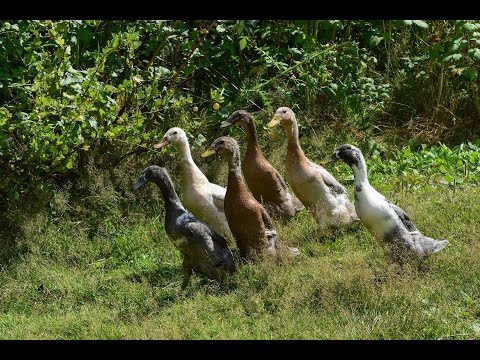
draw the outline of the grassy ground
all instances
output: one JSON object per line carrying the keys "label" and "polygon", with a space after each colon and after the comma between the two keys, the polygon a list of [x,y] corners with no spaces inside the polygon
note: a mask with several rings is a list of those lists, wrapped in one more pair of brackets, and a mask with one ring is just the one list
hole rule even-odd
{"label": "grassy ground", "polygon": [[[168,167],[180,195],[182,195],[175,157],[156,161],[144,158],[102,172],[93,167],[84,181],[57,189],[55,198],[44,204],[25,200],[23,209],[12,209],[6,216],[15,219],[15,226],[0,232],[0,338],[5,339],[480,339],[480,192],[477,186],[454,190],[438,182],[414,191],[400,185],[398,181],[372,177],[372,184],[409,214],[420,230],[431,237],[449,239],[450,246],[427,259],[425,269],[406,268],[401,275],[387,262],[380,245],[360,223],[348,230],[320,234],[310,213],[303,211],[290,221],[274,220],[280,243],[300,248],[301,256],[280,263],[268,261],[255,265],[243,265],[222,284],[194,275],[186,291],[179,290],[182,280],[181,257],[163,230],[163,204],[157,188],[151,184],[134,193],[129,190],[146,164],[157,163]],[[314,160],[322,159],[343,142],[359,143],[348,132],[326,127],[321,133],[313,133],[302,141],[306,154]],[[283,173],[286,144],[281,129],[275,129],[271,140],[262,144],[265,153],[274,166]],[[197,150],[193,156],[206,175],[218,184],[226,185],[226,166],[219,157],[201,159]],[[237,130],[234,135],[242,145],[243,134]],[[352,193],[352,183],[339,178]],[[338,177],[337,166],[330,171]],[[260,126],[261,142],[265,139]]]}
{"label": "grassy ground", "polygon": [[407,269],[401,276],[386,261],[380,246],[361,225],[344,232],[319,234],[311,216],[304,211],[291,221],[275,221],[281,243],[297,246],[301,249],[301,255],[282,264],[266,261],[255,266],[246,265],[222,284],[194,276],[185,293],[179,289],[182,280],[181,257],[164,233],[163,224],[162,201],[158,201],[157,213],[150,215],[131,213],[124,223],[114,228],[107,224],[100,235],[92,237],[88,229],[78,222],[63,220],[50,223],[45,215],[33,216],[27,223],[22,246],[29,248],[4,265],[0,275],[0,339],[129,339],[453,339],[480,339],[480,249],[478,234],[480,215],[480,192],[475,188],[454,191],[444,188],[433,188],[419,192],[391,192],[386,194],[409,213],[419,228],[432,237],[442,237],[451,241],[448,248],[430,257],[425,270]]}

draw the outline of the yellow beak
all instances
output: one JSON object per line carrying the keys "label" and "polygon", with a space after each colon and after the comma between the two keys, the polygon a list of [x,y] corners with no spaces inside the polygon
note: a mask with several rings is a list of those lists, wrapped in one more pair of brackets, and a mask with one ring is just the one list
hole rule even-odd
{"label": "yellow beak", "polygon": [[277,115],[276,114],[266,126],[269,128],[273,127],[273,126],[277,125],[281,122],[281,118]]}
{"label": "yellow beak", "polygon": [[216,150],[212,149],[213,148],[209,148],[201,154],[201,157],[207,157],[216,153]]}

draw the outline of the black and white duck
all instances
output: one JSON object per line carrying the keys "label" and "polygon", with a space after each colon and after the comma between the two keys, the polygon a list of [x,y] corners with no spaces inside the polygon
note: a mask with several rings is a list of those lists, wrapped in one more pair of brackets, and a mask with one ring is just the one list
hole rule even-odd
{"label": "black and white duck", "polygon": [[333,161],[343,161],[349,165],[353,170],[355,191],[354,193],[356,213],[369,232],[381,238],[385,243],[389,245],[391,254],[394,260],[401,261],[405,255],[423,259],[428,255],[438,252],[447,246],[449,242],[446,240],[436,240],[426,236],[421,233],[403,209],[395,205],[372,187],[368,181],[366,164],[361,150],[354,146],[349,144],[343,144],[337,148],[333,154],[323,162],[324,164]]}

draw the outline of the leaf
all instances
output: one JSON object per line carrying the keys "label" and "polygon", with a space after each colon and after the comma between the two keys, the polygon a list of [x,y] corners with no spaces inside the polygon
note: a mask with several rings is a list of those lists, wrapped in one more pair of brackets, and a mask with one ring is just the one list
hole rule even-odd
{"label": "leaf", "polygon": [[88,121],[90,125],[90,126],[96,130],[98,130],[98,123],[96,119],[92,117],[91,116],[88,120]]}
{"label": "leaf", "polygon": [[55,42],[59,45],[63,47],[63,46],[65,43],[64,39],[60,37],[56,37],[58,38],[55,38]]}
{"label": "leaf", "polygon": [[241,50],[243,50],[246,46],[247,42],[246,38],[243,37],[239,42],[240,51]]}
{"label": "leaf", "polygon": [[411,24],[412,26],[413,21],[411,20],[403,20],[405,24],[410,26]]}
{"label": "leaf", "polygon": [[446,167],[444,165],[440,165],[439,169],[440,171],[441,172],[445,174],[447,171]]}
{"label": "leaf", "polygon": [[374,35],[370,38],[369,43],[369,45],[372,47],[374,47],[380,44],[380,42],[385,38]]}
{"label": "leaf", "polygon": [[239,35],[243,32],[245,26],[244,24],[244,20],[240,20],[240,21],[236,23],[233,27],[233,31]]}
{"label": "leaf", "polygon": [[475,69],[471,68],[467,68],[462,72],[461,77],[469,81],[474,82],[476,81],[478,77],[478,73]]}
{"label": "leaf", "polygon": [[226,29],[225,28],[223,25],[219,24],[218,26],[217,24],[216,31],[220,33],[225,32]]}
{"label": "leaf", "polygon": [[331,98],[333,99],[336,98],[336,92],[329,87],[327,86],[322,86],[320,90],[325,94]]}
{"label": "leaf", "polygon": [[466,22],[463,26],[463,28],[469,32],[472,32],[476,30],[477,28],[477,24],[467,23]]}
{"label": "leaf", "polygon": [[478,60],[480,60],[480,49],[478,48],[473,48],[475,49],[470,49],[468,52],[470,56]]}
{"label": "leaf", "polygon": [[455,54],[454,54],[447,56],[443,59],[443,63],[444,62],[448,61],[452,59],[454,60],[458,60],[462,58],[462,54],[458,53],[457,53]]}
{"label": "leaf", "polygon": [[449,174],[445,174],[444,178],[448,183],[452,183],[454,182],[454,178]]}
{"label": "leaf", "polygon": [[413,23],[420,27],[424,28],[428,28],[428,24],[425,22],[421,20],[413,20]]}
{"label": "leaf", "polygon": [[92,32],[89,27],[85,27],[78,30],[78,38],[83,42],[87,42],[91,39],[93,35]]}

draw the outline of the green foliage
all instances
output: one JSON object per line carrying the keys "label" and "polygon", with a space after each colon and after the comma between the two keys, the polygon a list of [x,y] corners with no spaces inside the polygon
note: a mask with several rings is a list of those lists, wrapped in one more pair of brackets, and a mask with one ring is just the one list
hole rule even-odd
{"label": "green foliage", "polygon": [[[400,183],[403,188],[414,189],[436,186],[442,183],[448,184],[455,189],[467,185],[479,186],[480,181],[480,140],[464,143],[450,148],[441,143],[434,146],[428,146],[415,141],[401,149],[385,148],[383,144],[370,140],[363,151],[368,170],[369,180],[374,184],[381,184],[387,181],[393,183]],[[330,169],[347,181],[353,182],[353,176],[349,167],[340,163]]]}
{"label": "green foliage", "polygon": [[[83,165],[89,157],[97,158],[108,152],[120,158],[148,147],[171,126],[182,126],[198,147],[219,134],[218,124],[232,112],[240,108],[271,113],[280,105],[304,108],[319,104],[328,111],[335,112],[363,132],[381,125],[403,125],[412,118],[429,117],[461,125],[480,115],[478,91],[480,51],[480,30],[478,21],[366,20],[188,20],[151,20],[139,21],[117,20],[2,20],[0,26],[0,190],[3,197],[15,197],[56,180],[84,172]],[[219,111],[211,108],[215,101],[221,105]]]}

